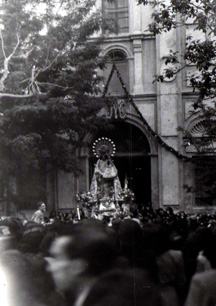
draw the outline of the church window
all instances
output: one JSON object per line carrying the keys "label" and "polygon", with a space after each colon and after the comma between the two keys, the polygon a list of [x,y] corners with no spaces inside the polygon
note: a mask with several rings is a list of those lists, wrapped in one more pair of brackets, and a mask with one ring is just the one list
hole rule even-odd
{"label": "church window", "polygon": [[[112,68],[113,63],[115,63],[118,70],[125,85],[127,90],[129,91],[129,74],[128,69],[129,69],[128,65],[128,61],[126,52],[121,49],[117,48],[111,50],[106,54],[106,58],[107,62],[106,68],[104,71],[104,77],[106,81],[109,77],[110,72]],[[110,81],[108,90],[107,94],[112,96],[114,95],[118,96],[122,96],[125,95],[125,94],[119,79],[116,73],[114,73],[111,80]]]}
{"label": "church window", "polygon": [[195,166],[195,205],[198,206],[215,206],[216,204],[216,180],[215,161],[215,157],[213,156],[205,156],[201,157],[195,157],[193,158]]}
{"label": "church window", "polygon": [[116,34],[123,33],[128,33],[129,31],[129,13],[128,0],[103,0],[103,15],[105,19],[111,20],[114,24],[114,31]]}
{"label": "church window", "polygon": [[123,50],[119,49],[114,49],[110,51],[107,54],[107,61],[112,62],[121,62],[127,60],[127,56],[125,52]]}

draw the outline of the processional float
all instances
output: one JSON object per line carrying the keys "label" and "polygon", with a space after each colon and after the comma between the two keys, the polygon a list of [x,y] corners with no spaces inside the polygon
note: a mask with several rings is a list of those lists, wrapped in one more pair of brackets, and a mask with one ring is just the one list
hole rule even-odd
{"label": "processional float", "polygon": [[99,138],[93,143],[92,150],[97,159],[97,161],[94,167],[94,171],[92,181],[90,187],[90,191],[79,194],[76,195],[76,199],[80,207],[89,211],[92,218],[93,217],[98,218],[106,216],[113,217],[117,216],[121,214],[129,214],[131,205],[134,200],[134,195],[128,187],[127,177],[125,177],[125,181],[124,188],[122,188],[120,180],[119,181],[118,171],[112,159],[114,156],[116,151],[116,147],[113,141],[106,137]]}

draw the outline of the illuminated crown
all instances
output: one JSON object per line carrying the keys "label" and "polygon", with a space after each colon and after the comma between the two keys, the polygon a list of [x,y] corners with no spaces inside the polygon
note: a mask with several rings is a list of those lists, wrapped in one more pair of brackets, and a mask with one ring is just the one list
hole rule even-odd
{"label": "illuminated crown", "polygon": [[94,154],[98,159],[99,157],[107,155],[108,157],[112,157],[115,155],[116,147],[113,141],[110,139],[106,137],[102,137],[95,140],[95,141],[92,146],[92,150]]}

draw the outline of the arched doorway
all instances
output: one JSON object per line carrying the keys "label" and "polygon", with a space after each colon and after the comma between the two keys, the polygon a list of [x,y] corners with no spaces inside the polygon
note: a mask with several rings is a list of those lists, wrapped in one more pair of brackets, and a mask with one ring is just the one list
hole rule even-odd
{"label": "arched doorway", "polygon": [[[115,143],[116,147],[116,153],[113,159],[116,166],[118,170],[119,177],[123,188],[126,176],[127,177],[128,183],[129,188],[133,191],[135,195],[135,199],[136,203],[140,205],[150,203],[151,201],[151,165],[149,153],[150,153],[150,147],[147,139],[140,129],[133,125],[123,121],[117,121],[113,123],[112,128],[107,130],[101,130],[95,136],[92,141],[92,143],[97,139],[101,137],[107,137],[111,139]],[[96,159],[92,154],[89,160],[89,165],[90,183],[92,178],[94,166]]]}

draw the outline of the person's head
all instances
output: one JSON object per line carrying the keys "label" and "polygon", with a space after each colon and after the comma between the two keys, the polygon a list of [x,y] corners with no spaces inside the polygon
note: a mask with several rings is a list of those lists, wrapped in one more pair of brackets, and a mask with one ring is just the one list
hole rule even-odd
{"label": "person's head", "polygon": [[203,252],[204,256],[208,259],[213,269],[215,269],[216,267],[216,235],[212,233],[209,233],[205,238],[205,246]]}
{"label": "person's head", "polygon": [[22,238],[19,244],[19,249],[22,253],[26,253],[37,254],[39,251],[39,246],[46,232],[46,227],[41,224],[38,223],[33,221],[28,221],[30,222],[27,222],[24,228],[24,230]]}
{"label": "person's head", "polygon": [[59,219],[59,220],[63,221],[65,217],[65,214],[62,212],[58,212],[57,215]]}
{"label": "person's head", "polygon": [[49,217],[51,219],[55,219],[56,215],[57,215],[56,211],[51,211]]}
{"label": "person's head", "polygon": [[22,237],[23,231],[23,226],[21,222],[18,222],[20,221],[15,219],[17,218],[10,217],[9,219],[1,220],[0,221],[0,253],[8,249],[15,249],[17,248]]}
{"label": "person's head", "polygon": [[127,258],[132,263],[134,259],[134,253],[138,254],[137,250],[142,241],[142,230],[140,226],[136,221],[129,219],[124,219],[120,224],[118,230],[118,243],[121,256],[123,256]]}
{"label": "person's head", "polygon": [[55,282],[58,289],[62,291],[69,289],[78,278],[88,278],[95,277],[110,268],[114,262],[116,257],[116,249],[112,238],[105,230],[101,224],[97,224],[97,222],[85,222],[87,223],[74,225],[70,236],[64,235],[55,239],[50,248],[50,253],[52,257],[49,261],[49,266]]}
{"label": "person's head", "polygon": [[84,261],[78,259],[73,260],[68,257],[67,252],[67,248],[72,242],[72,238],[69,236],[60,236],[55,239],[52,243],[49,252],[52,257],[47,259],[48,261],[49,267],[48,269],[51,273],[57,289],[63,292],[70,288],[71,285],[79,274],[83,272],[85,267]]}
{"label": "person's head", "polygon": [[40,211],[45,212],[46,210],[46,206],[44,202],[43,201],[39,201],[37,204],[38,210],[42,210]]}
{"label": "person's head", "polygon": [[172,207],[167,207],[166,209],[166,213],[169,215],[174,215],[174,213]]}

